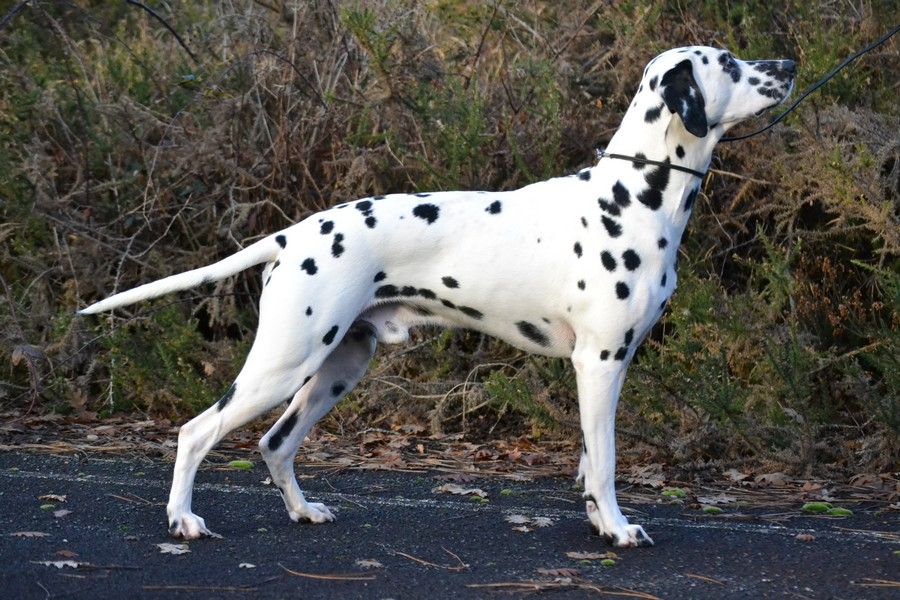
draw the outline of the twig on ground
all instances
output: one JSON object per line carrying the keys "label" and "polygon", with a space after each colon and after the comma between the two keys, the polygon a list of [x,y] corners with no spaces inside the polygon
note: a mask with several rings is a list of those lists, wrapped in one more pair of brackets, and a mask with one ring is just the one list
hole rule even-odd
{"label": "twig on ground", "polygon": [[398,551],[394,551],[394,554],[404,557],[426,566],[429,566],[455,572],[463,571],[468,569],[469,565],[465,563],[455,554],[445,548],[441,548],[453,557],[459,562],[459,566],[443,565],[424,560],[403,552]]}
{"label": "twig on ground", "polygon": [[862,582],[851,582],[855,585],[858,585],[864,587],[874,587],[883,588],[900,589],[900,581],[889,580],[870,578],[862,578]]}
{"label": "twig on ground", "polygon": [[620,596],[638,598],[645,600],[662,600],[658,597],[644,592],[620,588],[613,590],[600,587],[591,583],[579,581],[571,581],[547,582],[527,580],[516,582],[503,582],[484,584],[466,584],[470,588],[501,589],[507,589],[511,591],[522,592],[532,591],[536,592],[565,589],[575,589],[589,591],[604,595]]}
{"label": "twig on ground", "polygon": [[359,574],[355,573],[347,574],[320,574],[306,573],[294,571],[283,566],[282,564],[278,563],[278,566],[290,575],[300,577],[319,580],[342,581],[367,581],[377,579],[374,575]]}
{"label": "twig on ground", "polygon": [[703,581],[720,585],[724,585],[724,582],[710,577],[692,573],[685,573],[685,576]]}
{"label": "twig on ground", "polygon": [[259,590],[255,587],[216,586],[175,585],[145,585],[141,587],[145,591],[163,591],[167,592],[176,591],[201,592],[255,592]]}

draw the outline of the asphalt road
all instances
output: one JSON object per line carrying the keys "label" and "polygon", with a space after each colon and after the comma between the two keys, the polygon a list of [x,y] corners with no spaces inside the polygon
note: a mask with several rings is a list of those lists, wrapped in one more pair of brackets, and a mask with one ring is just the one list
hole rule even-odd
{"label": "asphalt road", "polygon": [[[900,579],[897,513],[869,514],[856,509],[853,516],[839,520],[791,515],[785,524],[775,524],[765,506],[742,510],[730,507],[723,516],[710,516],[672,504],[622,504],[656,541],[655,547],[616,551],[615,565],[605,566],[597,558],[573,559],[567,552],[605,552],[611,549],[589,531],[578,492],[569,478],[526,482],[481,480],[464,484],[487,492],[488,503],[477,503],[467,497],[432,492],[442,482],[427,474],[377,471],[300,471],[307,498],[335,507],[338,521],[326,525],[291,524],[276,491],[262,483],[267,473],[260,462],[250,471],[226,470],[209,465],[199,474],[193,507],[222,538],[190,542],[188,554],[164,554],[158,545],[175,542],[166,536],[164,508],[171,466],[145,459],[111,460],[91,457],[69,458],[23,453],[0,453],[0,596],[7,598],[181,598],[452,598],[519,597],[529,592],[544,598],[580,598],[614,592],[648,598],[899,598],[899,587],[879,587]],[[60,560],[78,566],[54,566]]]}

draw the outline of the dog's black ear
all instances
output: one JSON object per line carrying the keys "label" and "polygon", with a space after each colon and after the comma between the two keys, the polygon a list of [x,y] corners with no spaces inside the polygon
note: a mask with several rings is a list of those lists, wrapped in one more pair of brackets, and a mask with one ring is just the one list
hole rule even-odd
{"label": "dog's black ear", "polygon": [[664,101],[670,112],[679,114],[687,131],[698,137],[705,137],[708,132],[708,125],[705,110],[705,101],[693,75],[692,62],[686,58],[664,74],[660,82],[661,92]]}

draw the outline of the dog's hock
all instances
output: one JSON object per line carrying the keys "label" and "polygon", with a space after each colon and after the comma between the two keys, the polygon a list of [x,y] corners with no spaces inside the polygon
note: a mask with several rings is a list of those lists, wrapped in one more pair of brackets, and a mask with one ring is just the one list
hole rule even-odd
{"label": "dog's hock", "polygon": [[693,73],[693,67],[690,59],[685,59],[664,74],[660,83],[661,94],[666,105],[670,112],[679,115],[687,131],[693,135],[701,138],[706,136],[709,130],[706,113],[705,100]]}

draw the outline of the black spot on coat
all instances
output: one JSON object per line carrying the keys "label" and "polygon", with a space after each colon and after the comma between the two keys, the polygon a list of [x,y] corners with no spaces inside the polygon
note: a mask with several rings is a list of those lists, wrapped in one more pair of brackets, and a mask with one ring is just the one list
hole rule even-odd
{"label": "black spot on coat", "polygon": [[236,389],[236,384],[233,383],[217,403],[217,410],[222,411],[232,399],[235,393]]}
{"label": "black spot on coat", "polygon": [[617,263],[615,259],[610,252],[604,250],[601,254],[601,261],[603,265],[607,270],[611,272],[616,269]]}
{"label": "black spot on coat", "polygon": [[602,199],[598,199],[598,204],[601,209],[613,216],[620,216],[621,212],[619,206],[606,200],[601,198]]}
{"label": "black spot on coat", "polygon": [[667,247],[668,241],[665,237],[660,237],[657,243],[659,248],[663,249]]}
{"label": "black spot on coat", "polygon": [[422,219],[426,220],[429,225],[437,220],[440,212],[439,207],[433,204],[420,204],[413,209],[413,215]]}
{"label": "black spot on coat", "polygon": [[387,277],[386,273],[383,271],[379,271],[374,277],[373,282],[379,282],[383,280]]}
{"label": "black spot on coat", "polygon": [[318,269],[315,262],[314,258],[306,258],[301,264],[301,269],[305,271],[310,275],[315,275]]}
{"label": "black spot on coat", "polygon": [[590,169],[584,169],[578,173],[578,178],[583,181],[589,181],[591,178],[591,173]]}
{"label": "black spot on coat", "polygon": [[633,271],[640,266],[641,262],[639,255],[632,249],[629,249],[624,252],[622,256],[624,265],[629,271]]}
{"label": "black spot on coat", "polygon": [[326,221],[321,224],[320,230],[320,234],[325,235],[330,234],[334,227],[334,221]]}
{"label": "black spot on coat", "polygon": [[614,220],[605,215],[601,219],[602,223],[606,229],[609,235],[614,238],[620,236],[622,232],[621,226]]}
{"label": "black spot on coat", "polygon": [[581,244],[578,242],[576,242],[573,247],[574,252],[578,258],[581,258],[583,252]]}
{"label": "black spot on coat", "polygon": [[442,281],[445,286],[449,288],[459,288],[459,284],[457,280],[450,276],[442,276]]}
{"label": "black spot on coat", "polygon": [[388,284],[378,287],[373,295],[377,298],[385,298],[397,296],[399,295],[399,290],[395,285]]}
{"label": "black spot on coat", "polygon": [[457,309],[464,314],[474,319],[479,320],[483,319],[483,313],[473,308],[466,306],[458,306]]}
{"label": "black spot on coat", "polygon": [[699,188],[694,187],[691,191],[686,198],[685,203],[684,210],[688,212],[691,208],[698,194]]}
{"label": "black spot on coat", "polygon": [[489,206],[485,208],[485,211],[491,214],[498,214],[501,212],[502,206],[500,201],[493,201]]}
{"label": "black spot on coat", "polygon": [[268,445],[270,450],[276,450],[280,447],[284,440],[290,433],[297,421],[297,412],[290,414],[281,424],[269,440]]}
{"label": "black spot on coat", "polygon": [[311,316],[313,312],[313,311],[310,305],[306,309],[305,313],[307,316]]}
{"label": "black spot on coat", "polygon": [[368,228],[373,228],[376,226],[377,222],[376,218],[373,216],[369,216],[365,218],[365,223]]}
{"label": "black spot on coat", "polygon": [[629,296],[630,292],[629,288],[626,283],[622,282],[616,282],[616,294],[619,299],[625,299]]}
{"label": "black spot on coat", "polygon": [[662,110],[665,105],[666,104],[662,103],[660,105],[654,108],[649,109],[646,111],[644,119],[646,123],[653,123],[658,120],[661,116]]}
{"label": "black spot on coat", "polygon": [[341,244],[344,238],[342,233],[336,233],[331,247],[332,255],[336,258],[340,257],[346,248]]}
{"label": "black spot on coat", "polygon": [[277,235],[275,239],[279,245],[283,250],[286,246],[286,238],[285,236],[280,234],[281,235]]}
{"label": "black spot on coat", "polygon": [[579,280],[577,283],[578,288],[581,290],[585,290],[586,284],[584,280]]}
{"label": "black spot on coat", "polygon": [[524,337],[541,346],[545,347],[549,345],[549,340],[547,337],[538,327],[531,323],[526,321],[520,321],[516,323],[516,325],[519,331]]}
{"label": "black spot on coat", "polygon": [[325,335],[322,340],[325,345],[330,345],[334,340],[337,334],[339,329],[339,325],[334,325]]}
{"label": "black spot on coat", "polygon": [[331,395],[336,398],[340,396],[345,390],[346,386],[344,382],[337,382],[332,385],[331,390]]}
{"label": "black spot on coat", "polygon": [[[662,203],[662,196],[669,182],[669,169],[665,167],[658,167],[645,174],[644,177],[648,187],[637,195],[637,199],[644,205],[653,210],[659,209]],[[668,157],[663,162],[669,165],[670,161]]]}
{"label": "black spot on coat", "polygon": [[620,207],[624,208],[630,205],[630,191],[618,180],[613,186],[612,190],[614,201]]}

